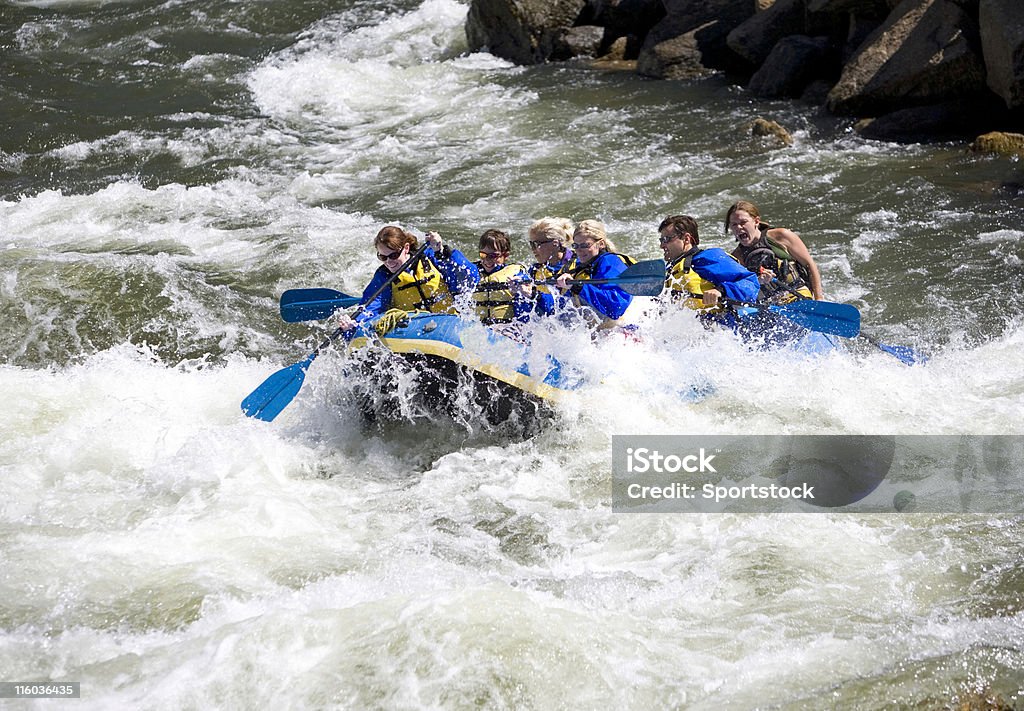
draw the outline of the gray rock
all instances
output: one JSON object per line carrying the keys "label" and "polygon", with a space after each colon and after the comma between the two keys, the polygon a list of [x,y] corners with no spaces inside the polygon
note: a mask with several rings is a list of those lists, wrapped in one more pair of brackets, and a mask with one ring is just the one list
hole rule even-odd
{"label": "gray rock", "polygon": [[586,57],[595,57],[599,54],[605,32],[603,27],[592,25],[587,25],[568,28],[555,40],[550,59],[555,60],[564,60],[579,56]]}
{"label": "gray rock", "polygon": [[466,33],[470,51],[485,49],[498,56],[519,64],[533,64],[542,63],[550,59],[557,46],[564,41],[565,32],[575,24],[577,18],[586,5],[586,0],[472,0],[466,22]]}
{"label": "gray rock", "polygon": [[805,30],[805,15],[804,0],[778,0],[770,8],[754,14],[731,31],[727,36],[727,45],[737,54],[752,64],[759,65],[767,58],[776,44],[784,37],[790,35],[803,34]]}
{"label": "gray rock", "polygon": [[650,30],[639,54],[637,72],[643,75],[658,78],[689,78],[720,69],[731,69],[740,63],[739,57],[726,46],[726,35],[754,13],[754,4],[748,0],[663,0],[667,11],[666,16]]}
{"label": "gray rock", "polygon": [[807,0],[807,11],[815,13],[829,13],[833,14],[846,13],[876,15],[883,18],[892,8],[883,0]]}
{"label": "gray rock", "polygon": [[865,138],[903,143],[925,143],[938,141],[961,140],[977,133],[979,125],[983,125],[994,107],[997,113],[1000,107],[992,105],[997,101],[993,96],[990,102],[978,101],[967,107],[957,101],[897,110],[872,119],[861,120],[854,129]]}
{"label": "gray rock", "polygon": [[1020,0],[981,0],[979,8],[979,21],[982,46],[987,76],[987,86],[1004,100],[1008,108],[1014,109],[1024,106],[1024,9]]}
{"label": "gray rock", "polygon": [[799,97],[807,86],[814,80],[830,74],[835,75],[839,68],[836,51],[827,37],[812,38],[800,35],[792,35],[779,41],[759,69],[751,78],[748,88],[754,95],[767,98]]}
{"label": "gray rock", "polygon": [[665,16],[666,10],[661,0],[594,0],[594,24],[604,26],[611,37],[633,36],[644,37],[653,26]]}
{"label": "gray rock", "polygon": [[876,116],[909,106],[934,104],[978,95],[979,88],[984,86],[984,67],[980,54],[980,39],[975,21],[954,0],[904,0],[866,41],[845,67],[839,81],[829,94],[827,108],[837,114]]}

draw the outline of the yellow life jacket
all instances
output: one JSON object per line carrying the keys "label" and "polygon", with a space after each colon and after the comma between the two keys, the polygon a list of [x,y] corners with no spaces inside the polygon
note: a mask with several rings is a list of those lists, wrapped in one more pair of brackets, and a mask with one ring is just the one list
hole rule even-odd
{"label": "yellow life jacket", "polygon": [[[530,277],[534,282],[554,280],[567,271],[570,265],[570,261],[564,261],[555,267],[545,264],[536,263],[529,268],[528,273]],[[535,284],[534,288],[540,293],[556,295],[557,288],[552,285],[540,284]]]}
{"label": "yellow life jacket", "polygon": [[683,300],[683,304],[688,308],[695,310],[720,310],[722,306],[705,306],[702,299],[703,291],[719,288],[713,283],[703,278],[691,268],[692,257],[701,250],[698,248],[677,258],[666,267],[666,281],[670,291],[670,295],[673,300]]}
{"label": "yellow life jacket", "polygon": [[[574,258],[565,270],[571,275],[574,281],[584,281],[590,279],[599,260],[610,257],[615,257],[621,260],[627,268],[634,265],[636,261],[627,255],[614,252],[602,252],[586,265],[580,265],[578,258]],[[622,319],[612,319],[600,314],[579,298],[578,294],[573,293],[572,300],[577,308],[587,306],[583,313],[594,315],[597,330],[604,330],[622,324]]]}
{"label": "yellow life jacket", "polygon": [[514,310],[513,306],[514,296],[509,281],[520,280],[527,275],[526,268],[522,265],[514,263],[505,265],[493,273],[485,275],[481,268],[481,276],[473,295],[476,312],[482,323],[489,325],[497,323],[507,323],[514,320]]}
{"label": "yellow life jacket", "polygon": [[421,257],[416,263],[412,271],[404,270],[392,284],[392,307],[408,311],[428,311],[434,313],[455,313],[453,298],[440,272],[429,259]]}

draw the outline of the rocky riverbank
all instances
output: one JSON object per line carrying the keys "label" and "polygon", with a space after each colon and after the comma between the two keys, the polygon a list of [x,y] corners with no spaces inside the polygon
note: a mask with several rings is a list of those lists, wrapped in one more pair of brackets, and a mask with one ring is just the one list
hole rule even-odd
{"label": "rocky riverbank", "polygon": [[1024,156],[1024,132],[1024,10],[1021,0],[472,0],[465,29],[472,50],[483,49],[522,65],[584,57],[630,62],[643,77],[674,80],[721,72],[755,96],[767,99],[792,98],[819,105],[830,114],[857,118],[855,130],[869,138],[901,142],[971,140],[994,131],[1011,134],[971,144],[980,151],[1000,146],[1003,151]]}

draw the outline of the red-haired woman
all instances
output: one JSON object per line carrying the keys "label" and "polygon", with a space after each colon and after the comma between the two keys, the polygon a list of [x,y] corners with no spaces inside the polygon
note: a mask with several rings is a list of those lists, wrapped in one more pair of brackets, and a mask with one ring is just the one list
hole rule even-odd
{"label": "red-haired woman", "polygon": [[[443,244],[438,232],[428,232],[426,236],[427,248],[413,263],[406,265],[409,258],[418,248],[417,236],[397,226],[387,226],[380,230],[373,242],[377,257],[382,263],[365,289],[361,302],[365,306],[355,321],[346,314],[339,319],[339,327],[351,333],[359,324],[373,319],[391,309],[428,311],[434,313],[455,313],[455,297],[473,290],[480,277],[477,268],[459,251]],[[370,303],[365,301],[400,269],[402,273]]]}

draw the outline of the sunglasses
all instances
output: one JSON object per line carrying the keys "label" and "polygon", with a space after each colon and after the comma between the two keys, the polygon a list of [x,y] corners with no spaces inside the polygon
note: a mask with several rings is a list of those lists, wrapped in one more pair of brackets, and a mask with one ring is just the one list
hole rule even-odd
{"label": "sunglasses", "polygon": [[399,259],[403,251],[400,250],[386,255],[384,254],[377,253],[377,258],[382,262]]}
{"label": "sunglasses", "polygon": [[591,249],[597,243],[594,241],[587,243],[573,243],[572,246],[575,250],[580,250]]}
{"label": "sunglasses", "polygon": [[528,242],[529,246],[533,249],[539,248],[539,247],[547,244],[551,244],[555,242],[555,240],[535,241],[532,240]]}
{"label": "sunglasses", "polygon": [[659,244],[663,245],[667,244],[671,242],[680,236],[674,233],[667,236],[665,235],[659,235]]}
{"label": "sunglasses", "polygon": [[503,253],[492,253],[481,251],[479,253],[480,258],[483,259],[487,258],[494,259],[503,256]]}

